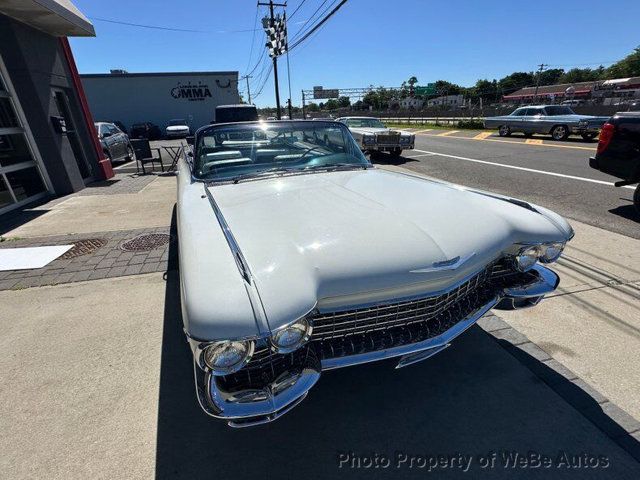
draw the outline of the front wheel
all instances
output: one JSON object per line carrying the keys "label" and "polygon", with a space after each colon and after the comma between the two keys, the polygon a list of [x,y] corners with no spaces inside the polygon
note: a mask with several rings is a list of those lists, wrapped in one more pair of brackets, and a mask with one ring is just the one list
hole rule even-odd
{"label": "front wheel", "polygon": [[587,141],[593,140],[597,135],[597,133],[583,133],[581,135],[584,140]]}
{"label": "front wheel", "polygon": [[552,129],[551,134],[551,135],[554,140],[559,141],[566,140],[569,135],[569,129],[564,125],[557,125]]}
{"label": "front wheel", "polygon": [[634,194],[633,200],[634,204],[634,206],[638,214],[640,214],[640,183],[636,188]]}
{"label": "front wheel", "polygon": [[504,137],[510,136],[511,135],[511,131],[509,126],[505,125],[503,125],[499,127],[499,136]]}

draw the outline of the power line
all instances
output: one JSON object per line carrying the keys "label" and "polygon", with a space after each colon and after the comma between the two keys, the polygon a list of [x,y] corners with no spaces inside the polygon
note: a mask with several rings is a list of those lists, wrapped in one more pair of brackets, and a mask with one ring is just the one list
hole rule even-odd
{"label": "power line", "polygon": [[150,29],[154,29],[166,31],[170,31],[192,33],[212,33],[216,34],[235,33],[243,33],[254,32],[261,29],[256,28],[252,29],[230,30],[205,30],[185,29],[155,25],[140,24],[96,17],[89,17],[91,20],[133,27]]}
{"label": "power line", "polygon": [[307,0],[302,0],[298,6],[291,15],[290,17],[289,15],[289,19],[290,21],[293,17],[295,15],[305,2]]}
{"label": "power line", "polygon": [[315,16],[326,3],[329,0],[324,0],[310,17],[305,21],[300,29],[293,35],[292,40],[292,41],[303,31],[306,26]]}
{"label": "power line", "polygon": [[251,63],[251,60],[253,56],[253,52],[256,36],[256,30],[259,11],[259,6],[256,6],[256,12],[254,22],[254,29],[252,37],[252,41],[250,49],[250,53],[248,59],[247,66],[245,70],[246,71],[248,70]]}
{"label": "power line", "polygon": [[308,32],[300,39],[295,42],[290,48],[290,50],[294,49],[297,46],[316,31],[338,11],[348,0],[342,0],[334,9],[321,20]]}

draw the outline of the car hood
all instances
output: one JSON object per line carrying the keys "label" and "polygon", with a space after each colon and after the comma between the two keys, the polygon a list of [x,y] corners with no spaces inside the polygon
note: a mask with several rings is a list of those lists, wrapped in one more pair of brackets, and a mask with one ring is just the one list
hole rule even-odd
{"label": "car hood", "polygon": [[[543,215],[506,201],[450,185],[378,169],[297,175],[208,187],[248,266],[261,299],[270,328],[274,329],[291,322],[315,308],[330,309],[439,290],[447,287],[480,269],[516,242],[567,240],[571,228],[551,221]],[[469,259],[456,270],[425,272],[436,262],[451,260],[458,256]]]}
{"label": "car hood", "polygon": [[370,128],[366,128],[362,127],[362,128],[351,127],[349,128],[352,133],[367,134],[371,135],[390,132],[391,131],[398,132],[402,135],[410,135],[410,133],[402,130],[386,128],[376,128],[372,127]]}

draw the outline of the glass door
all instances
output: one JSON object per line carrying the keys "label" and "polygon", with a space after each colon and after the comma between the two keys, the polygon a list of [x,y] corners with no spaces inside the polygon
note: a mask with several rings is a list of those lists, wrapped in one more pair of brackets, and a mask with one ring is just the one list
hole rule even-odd
{"label": "glass door", "polygon": [[0,214],[44,195],[48,189],[34,158],[33,151],[29,142],[25,128],[18,115],[16,100],[9,89],[8,79],[4,75],[4,69],[0,61]]}

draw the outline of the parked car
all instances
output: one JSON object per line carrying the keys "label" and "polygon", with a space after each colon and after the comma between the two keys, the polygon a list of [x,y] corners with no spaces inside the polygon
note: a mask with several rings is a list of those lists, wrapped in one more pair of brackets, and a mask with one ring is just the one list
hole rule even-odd
{"label": "parked car", "polygon": [[165,130],[165,134],[167,138],[184,138],[192,134],[189,126],[186,120],[182,119],[173,119],[168,121],[168,125]]}
{"label": "parked car", "polygon": [[130,131],[130,137],[137,139],[158,140],[162,138],[162,132],[158,126],[150,122],[140,122],[132,125]]}
{"label": "parked car", "polygon": [[527,137],[535,133],[542,134],[550,134],[554,140],[566,140],[570,134],[580,135],[586,140],[591,140],[597,136],[603,124],[607,121],[608,117],[600,117],[576,114],[569,106],[551,105],[519,107],[509,115],[484,118],[484,128],[497,128],[500,136],[508,136],[515,132],[523,132]]}
{"label": "parked car", "polygon": [[394,157],[399,157],[404,149],[413,149],[415,144],[415,135],[409,132],[394,130],[387,128],[379,119],[371,117],[344,117],[336,119],[348,127],[351,133],[362,151],[374,154],[380,152],[388,152]]}
{"label": "parked car", "polygon": [[[555,261],[574,232],[569,224],[558,215],[542,207],[514,198],[377,168],[367,160],[343,123],[296,120],[210,125],[196,131],[194,151],[179,160],[177,215],[180,284],[184,329],[193,354],[196,391],[202,409],[238,428],[273,421],[300,403],[326,370],[397,357],[399,368],[424,360],[446,348],[455,339],[491,309],[515,309],[533,306],[558,286],[559,277],[545,265]],[[246,139],[235,142],[228,139],[238,136]],[[335,141],[318,142],[325,137]]]}
{"label": "parked car", "polygon": [[215,112],[215,121],[211,123],[228,123],[233,122],[254,121],[258,120],[258,114],[255,105],[241,104],[235,105],[221,105],[216,107]]}
{"label": "parked car", "polygon": [[95,126],[101,146],[106,157],[112,161],[131,160],[134,158],[134,151],[129,140],[128,136],[112,123],[102,122],[95,122]]}
{"label": "parked car", "polygon": [[128,134],[128,131],[122,122],[115,120],[107,120],[103,121],[100,121],[96,123],[109,123],[113,124],[121,131],[126,134]]}
{"label": "parked car", "polygon": [[590,158],[590,167],[622,179],[614,184],[618,187],[637,184],[633,198],[635,209],[640,213],[640,112],[618,112],[602,128],[595,157]]}

